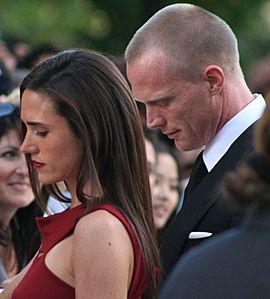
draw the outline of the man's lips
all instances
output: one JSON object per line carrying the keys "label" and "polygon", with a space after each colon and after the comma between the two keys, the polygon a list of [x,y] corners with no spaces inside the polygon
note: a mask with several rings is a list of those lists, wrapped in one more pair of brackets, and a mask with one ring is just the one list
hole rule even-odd
{"label": "man's lips", "polygon": [[38,169],[42,168],[45,164],[40,162],[36,161],[33,160],[32,162],[34,167]]}
{"label": "man's lips", "polygon": [[177,136],[180,130],[174,130],[176,131],[168,132],[163,133],[168,136],[169,139],[175,139]]}

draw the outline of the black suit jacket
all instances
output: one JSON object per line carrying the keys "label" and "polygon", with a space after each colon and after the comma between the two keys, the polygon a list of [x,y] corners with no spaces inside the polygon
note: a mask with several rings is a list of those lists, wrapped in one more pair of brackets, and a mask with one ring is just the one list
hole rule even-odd
{"label": "black suit jacket", "polygon": [[162,268],[165,277],[171,271],[173,267],[182,255],[184,253],[192,247],[212,238],[194,239],[188,239],[189,233],[195,231],[212,232],[213,236],[240,223],[242,216],[231,209],[224,199],[224,193],[222,189],[222,180],[226,172],[236,169],[253,152],[253,132],[255,123],[244,132],[239,137],[231,146],[227,152],[191,194],[189,198],[186,198],[183,206],[166,231],[161,244],[161,260]]}
{"label": "black suit jacket", "polygon": [[269,282],[270,272],[270,257],[269,253],[270,243],[270,206],[268,202],[267,204],[248,216],[240,227],[230,230],[191,250],[179,261],[174,270],[167,280],[161,293],[158,299],[207,299],[211,298],[220,299],[266,299],[270,298],[270,286]]}

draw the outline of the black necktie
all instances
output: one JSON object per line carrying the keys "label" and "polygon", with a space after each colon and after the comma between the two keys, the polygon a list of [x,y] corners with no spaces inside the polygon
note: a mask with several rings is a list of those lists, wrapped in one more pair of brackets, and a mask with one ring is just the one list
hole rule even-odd
{"label": "black necktie", "polygon": [[203,150],[198,156],[196,160],[192,169],[191,175],[187,186],[184,192],[185,192],[184,201],[187,199],[199,184],[202,180],[208,173],[207,169],[204,163],[202,156]]}

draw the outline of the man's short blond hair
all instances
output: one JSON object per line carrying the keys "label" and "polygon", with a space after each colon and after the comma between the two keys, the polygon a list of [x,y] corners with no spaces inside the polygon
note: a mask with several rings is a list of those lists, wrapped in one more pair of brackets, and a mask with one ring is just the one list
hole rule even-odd
{"label": "man's short blond hair", "polygon": [[205,66],[210,65],[217,65],[221,67],[225,74],[232,75],[241,72],[239,61],[238,43],[234,33],[226,22],[214,14],[200,7],[190,4],[173,4],[162,9],[152,16],[134,35],[129,43],[125,52],[125,57],[128,63],[132,63],[136,59],[142,57],[147,51],[160,51],[166,56],[166,62],[180,74],[190,80],[196,80],[196,77]]}

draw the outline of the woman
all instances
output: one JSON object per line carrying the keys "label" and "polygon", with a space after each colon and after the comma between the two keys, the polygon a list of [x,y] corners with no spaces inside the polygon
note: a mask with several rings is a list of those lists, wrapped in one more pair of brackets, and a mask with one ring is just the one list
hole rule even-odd
{"label": "woman", "polygon": [[157,231],[158,241],[160,242],[163,234],[169,224],[171,220],[175,215],[177,208],[179,200],[180,194],[180,165],[177,157],[172,148],[168,145],[164,144],[160,141],[158,145],[157,152],[157,161],[155,171],[155,180],[153,185],[152,183],[152,193],[153,211],[154,223]]}
{"label": "woman", "polygon": [[180,175],[181,171],[178,156],[176,155],[174,145],[169,144],[166,139],[159,138],[159,132],[155,130],[143,126],[145,137],[145,143],[149,175],[152,197],[152,203],[154,223],[157,235],[158,241],[160,243],[163,234],[172,219],[175,215],[178,205],[180,194]]}
{"label": "woman", "polygon": [[29,180],[27,167],[24,155],[19,150],[21,144],[20,131],[20,125],[19,110],[18,106],[7,103],[0,103],[0,283],[8,278],[10,278],[19,272],[33,256],[39,245],[39,235],[37,232],[34,218],[37,214],[38,210],[33,201],[33,195]]}
{"label": "woman", "polygon": [[36,257],[4,293],[3,298],[51,298],[79,299],[92,298],[135,298],[155,298],[157,276],[154,268],[158,266],[158,256],[154,236],[154,227],[152,217],[150,191],[143,135],[139,115],[126,82],[120,73],[110,60],[97,53],[84,50],[73,50],[63,52],[47,60],[34,68],[21,84],[21,117],[24,124],[24,141],[20,149],[26,154],[32,186],[37,199],[44,207],[43,195],[39,184],[45,185],[47,191],[61,200],[65,200],[56,184],[64,180],[71,197],[71,208],[61,213],[40,219],[38,223],[43,236],[43,244]]}

